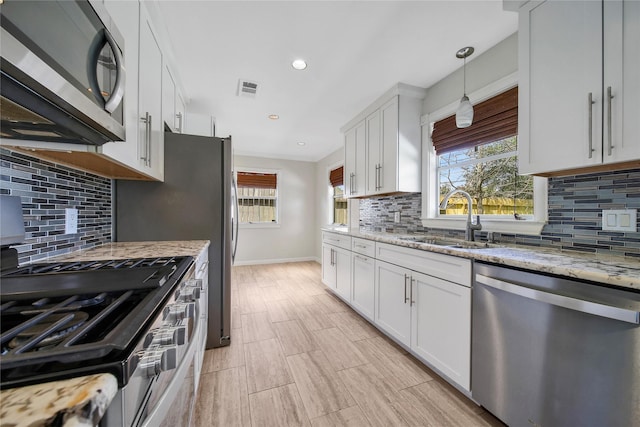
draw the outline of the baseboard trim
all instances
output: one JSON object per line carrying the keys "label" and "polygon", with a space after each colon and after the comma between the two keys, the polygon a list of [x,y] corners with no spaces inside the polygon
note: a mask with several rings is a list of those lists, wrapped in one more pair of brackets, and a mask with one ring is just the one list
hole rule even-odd
{"label": "baseboard trim", "polygon": [[303,257],[299,258],[275,259],[258,260],[238,261],[233,262],[235,266],[256,265],[273,264],[286,263],[301,262],[312,261],[320,263],[319,259],[316,257]]}

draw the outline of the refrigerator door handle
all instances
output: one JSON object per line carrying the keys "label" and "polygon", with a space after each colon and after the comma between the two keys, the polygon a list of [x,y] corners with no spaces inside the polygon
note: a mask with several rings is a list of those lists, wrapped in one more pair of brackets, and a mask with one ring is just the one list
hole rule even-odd
{"label": "refrigerator door handle", "polygon": [[238,241],[239,221],[238,193],[236,180],[234,175],[232,172],[232,203],[233,207],[232,220],[232,243],[233,247],[232,252],[232,263],[234,262],[236,254]]}

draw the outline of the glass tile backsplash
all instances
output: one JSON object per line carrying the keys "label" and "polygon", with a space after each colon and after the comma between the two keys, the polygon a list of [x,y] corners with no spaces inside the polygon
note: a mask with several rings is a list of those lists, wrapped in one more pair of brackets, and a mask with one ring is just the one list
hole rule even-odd
{"label": "glass tile backsplash", "polygon": [[[18,152],[0,148],[0,194],[20,196],[22,200],[26,235],[26,243],[17,246],[20,264],[82,249],[89,248],[111,241],[111,180],[88,173],[38,159]],[[76,208],[78,212],[78,226],[76,234],[65,234],[65,208]]]}
{"label": "glass tile backsplash", "polygon": [[[601,230],[602,216],[602,209],[640,209],[640,169],[627,170],[551,178],[548,185],[548,222],[539,236],[519,234],[494,233],[494,238],[499,242],[538,247],[551,247],[564,250],[595,253],[606,253],[640,258],[640,232],[610,232]],[[413,193],[405,195],[385,196],[360,200],[360,227],[366,230],[400,233],[427,233],[451,237],[464,238],[464,232],[460,230],[429,229],[421,225],[421,193]],[[401,212],[401,223],[394,223],[394,212]],[[476,236],[481,240],[486,240],[486,232],[477,232]]]}

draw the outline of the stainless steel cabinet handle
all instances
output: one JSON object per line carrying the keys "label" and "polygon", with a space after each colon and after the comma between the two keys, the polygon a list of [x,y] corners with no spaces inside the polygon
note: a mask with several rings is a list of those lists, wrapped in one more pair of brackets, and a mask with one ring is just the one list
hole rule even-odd
{"label": "stainless steel cabinet handle", "polygon": [[476,274],[476,282],[500,290],[534,300],[581,312],[611,319],[618,320],[634,324],[640,324],[640,312],[590,301],[583,300],[567,296],[550,293],[518,285],[479,274]]}
{"label": "stainless steel cabinet handle", "polygon": [[369,261],[368,260],[368,258],[358,255],[353,255],[357,258],[365,262]]}
{"label": "stainless steel cabinet handle", "polygon": [[354,173],[352,173],[352,186],[353,184],[352,194],[357,194],[357,187],[356,174]]}
{"label": "stainless steel cabinet handle", "polygon": [[607,156],[611,156],[613,147],[612,142],[612,99],[615,97],[612,94],[612,89],[610,85],[607,89],[607,107],[608,105],[607,112],[607,140],[608,138],[607,147]]}
{"label": "stainless steel cabinet handle", "polygon": [[178,124],[177,131],[178,133],[182,133],[183,131],[182,129],[183,115],[182,113],[178,113],[177,112],[176,117],[178,120]]}
{"label": "stainless steel cabinet handle", "polygon": [[593,146],[593,105],[596,102],[593,100],[593,96],[592,92],[589,92],[588,97],[588,108],[589,112],[588,119],[588,142],[589,144],[588,151],[589,149],[588,158],[592,159],[594,150]]}
{"label": "stainless steel cabinet handle", "polygon": [[115,41],[109,32],[105,31],[104,34],[109,45],[114,54],[115,63],[117,71],[115,86],[109,99],[105,104],[105,110],[111,113],[119,106],[122,101],[124,93],[125,77],[125,70],[123,57]]}
{"label": "stainless steel cabinet handle", "polygon": [[380,188],[379,185],[379,164],[376,164],[375,171],[375,191],[376,191]]}
{"label": "stainless steel cabinet handle", "polygon": [[412,306],[415,302],[413,298],[413,285],[415,281],[416,280],[412,277],[411,276],[410,285],[410,306]]}
{"label": "stainless steel cabinet handle", "polygon": [[149,115],[148,124],[149,129],[148,136],[148,141],[147,162],[147,166],[151,167],[152,158],[151,156],[152,152],[152,117],[153,116]]}
{"label": "stainless steel cabinet handle", "polygon": [[148,165],[148,145],[150,129],[150,116],[148,112],[145,112],[145,116],[140,118],[140,120],[144,123],[145,123],[144,146],[143,155],[139,158],[144,161],[145,166]]}
{"label": "stainless steel cabinet handle", "polygon": [[404,274],[404,303],[408,302],[409,300],[409,298],[407,296],[407,279],[411,277],[410,276],[406,274]]}
{"label": "stainless steel cabinet handle", "polygon": [[331,265],[333,266],[335,265],[334,258],[334,251],[335,250],[331,249]]}
{"label": "stainless steel cabinet handle", "polygon": [[381,190],[383,186],[382,173],[382,164],[379,164],[378,167],[378,185],[377,190]]}

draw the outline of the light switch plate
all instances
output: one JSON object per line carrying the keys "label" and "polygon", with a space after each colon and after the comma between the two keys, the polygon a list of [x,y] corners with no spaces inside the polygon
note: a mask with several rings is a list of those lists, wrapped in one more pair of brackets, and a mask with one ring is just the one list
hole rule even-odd
{"label": "light switch plate", "polygon": [[394,213],[394,223],[400,223],[401,217],[401,213],[399,211]]}
{"label": "light switch plate", "polygon": [[637,232],[637,209],[627,209],[623,210],[602,210],[602,231]]}

